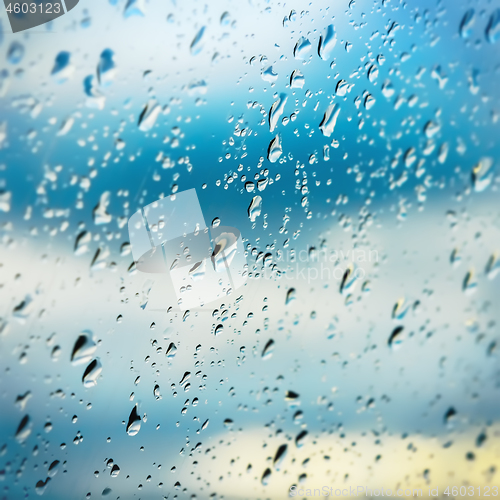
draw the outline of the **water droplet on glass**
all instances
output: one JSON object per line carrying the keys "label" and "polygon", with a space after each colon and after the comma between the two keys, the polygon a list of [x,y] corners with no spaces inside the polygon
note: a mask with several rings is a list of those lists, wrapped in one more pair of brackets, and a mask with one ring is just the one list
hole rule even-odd
{"label": "water droplet on glass", "polygon": [[318,47],[318,54],[322,60],[328,60],[337,42],[337,38],[333,24],[328,25],[320,36]]}
{"label": "water droplet on glass", "polygon": [[255,222],[256,218],[261,215],[262,203],[262,199],[261,197],[257,195],[257,196],[253,197],[249,206],[248,210],[248,214],[250,221]]}
{"label": "water droplet on glass", "polygon": [[307,55],[310,51],[312,46],[310,42],[307,38],[303,37],[301,37],[297,42],[294,48],[293,53],[295,58],[299,60],[305,60],[307,56]]}
{"label": "water droplet on glass", "polygon": [[270,339],[266,344],[262,352],[262,359],[267,359],[271,358],[274,351],[275,345],[274,339]]}
{"label": "water droplet on glass", "polygon": [[138,405],[136,404],[133,408],[131,412],[129,417],[128,422],[126,429],[127,434],[130,436],[135,436],[139,431],[141,427],[141,418],[138,414]]}
{"label": "water droplet on glass", "polygon": [[123,15],[127,18],[134,16],[141,16],[141,17],[145,16],[145,0],[128,0],[125,7]]}
{"label": "water droplet on glass", "polygon": [[268,148],[268,156],[267,154],[268,159],[271,163],[275,163],[280,157],[282,153],[281,139],[280,134],[277,134],[275,138],[271,140],[271,141]]}
{"label": "water droplet on glass", "polygon": [[290,87],[293,88],[298,88],[300,89],[304,87],[305,81],[304,75],[298,70],[294,70],[291,75],[290,80]]}
{"label": "water droplet on glass", "polygon": [[273,461],[273,466],[278,472],[286,456],[288,447],[287,444],[283,444],[281,445],[280,445],[275,454]]}
{"label": "water droplet on glass", "polygon": [[90,362],[97,347],[95,343],[91,337],[91,332],[83,332],[78,338],[74,345],[71,357],[71,361],[73,365],[77,365],[86,363]]}
{"label": "water droplet on glass", "polygon": [[201,51],[203,47],[204,41],[203,37],[205,32],[205,26],[202,26],[196,34],[190,46],[190,51],[192,56],[199,54]]}
{"label": "water droplet on glass", "polygon": [[20,43],[15,41],[10,44],[7,54],[7,60],[12,64],[16,64],[20,63],[24,56],[25,51],[24,46]]}
{"label": "water droplet on glass", "polygon": [[486,37],[489,43],[493,44],[500,40],[500,8],[496,8],[493,12],[490,17],[485,31]]}
{"label": "water droplet on glass", "polygon": [[31,420],[29,416],[30,415],[25,415],[22,419],[18,426],[15,436],[15,438],[18,442],[22,443],[28,438],[31,433]]}
{"label": "water droplet on glass", "polygon": [[97,69],[97,77],[100,85],[104,87],[109,86],[113,81],[115,77],[116,71],[116,66],[113,60],[114,52],[110,49],[106,49],[101,53]]}
{"label": "water droplet on glass", "polygon": [[269,482],[270,477],[272,473],[270,468],[267,468],[264,472],[262,476],[261,481],[262,485],[267,486]]}
{"label": "water droplet on glass", "polygon": [[287,100],[286,94],[281,94],[277,100],[272,104],[269,114],[269,126],[270,132],[274,131],[282,114],[283,114],[285,105]]}
{"label": "water droplet on glass", "polygon": [[273,66],[271,65],[263,69],[261,73],[261,77],[265,82],[272,83],[276,82],[278,78],[278,74],[273,70]]}
{"label": "water droplet on glass", "polygon": [[491,183],[493,176],[492,165],[493,167],[493,158],[489,157],[482,157],[477,164],[473,167],[471,176],[474,189],[477,192],[481,192],[485,190]]}
{"label": "water droplet on glass", "polygon": [[152,99],[147,104],[143,109],[138,121],[138,126],[141,131],[147,132],[153,128],[159,115],[161,111],[161,107],[156,101]]}
{"label": "water droplet on glass", "polygon": [[467,10],[461,20],[459,30],[460,36],[464,39],[471,37],[472,33],[472,29],[475,22],[475,12],[472,8]]}
{"label": "water droplet on glass", "polygon": [[474,270],[469,270],[471,271],[468,271],[464,279],[462,288],[465,294],[469,296],[476,292],[477,290],[478,284],[477,280],[475,276]]}
{"label": "water droplet on glass", "polygon": [[389,337],[388,342],[388,346],[393,350],[398,350],[401,346],[402,343],[404,339],[404,328],[403,326],[399,326],[394,329]]}
{"label": "water droplet on glass", "polygon": [[330,137],[334,130],[340,110],[340,107],[335,104],[330,104],[325,112],[322,120],[319,127],[324,136]]}
{"label": "water droplet on glass", "polygon": [[94,359],[87,367],[82,378],[82,380],[84,387],[89,388],[93,387],[97,385],[97,381],[102,371],[102,365],[99,359]]}
{"label": "water droplet on glass", "polygon": [[288,305],[293,302],[296,298],[296,292],[295,288],[290,288],[287,292],[286,296],[285,305]]}
{"label": "water droplet on glass", "polygon": [[62,51],[57,54],[51,74],[55,81],[60,84],[68,80],[74,74],[75,68],[70,62],[71,54],[66,51]]}

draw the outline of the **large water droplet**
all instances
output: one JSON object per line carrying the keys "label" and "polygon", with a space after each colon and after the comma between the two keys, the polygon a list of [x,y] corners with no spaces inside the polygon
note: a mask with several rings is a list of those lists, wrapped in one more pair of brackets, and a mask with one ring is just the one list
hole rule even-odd
{"label": "large water droplet", "polygon": [[278,472],[286,456],[288,447],[287,444],[283,444],[281,445],[280,445],[275,454],[273,461],[273,466]]}
{"label": "large water droplet", "polygon": [[399,326],[394,329],[389,337],[388,342],[388,346],[394,350],[398,350],[401,346],[402,343],[404,339],[404,328],[403,326]]}
{"label": "large water droplet", "polygon": [[139,431],[141,427],[141,418],[138,413],[138,405],[136,404],[133,408],[131,412],[129,417],[128,422],[126,429],[127,434],[130,436],[135,436]]}
{"label": "large water droplet", "polygon": [[198,30],[198,31],[192,41],[190,47],[190,51],[192,55],[196,55],[200,53],[203,47],[204,41],[203,37],[205,32],[205,25]]}
{"label": "large water droplet", "polygon": [[97,381],[102,371],[102,365],[99,359],[94,359],[87,367],[82,378],[82,380],[84,387],[89,388],[93,387],[97,385]]}
{"label": "large water droplet", "polygon": [[143,110],[139,118],[138,122],[138,126],[141,131],[146,132],[153,128],[160,113],[161,109],[160,105],[154,100],[150,100]]}
{"label": "large water droplet", "polygon": [[475,22],[475,11],[471,8],[466,11],[460,23],[459,32],[460,36],[465,39],[469,38],[472,34],[472,28]]}
{"label": "large water droplet", "polygon": [[278,78],[278,74],[273,70],[273,66],[271,65],[272,66],[268,66],[262,70],[261,75],[262,79],[267,82],[270,83],[275,83]]}
{"label": "large water droplet", "polygon": [[283,114],[285,105],[287,100],[286,94],[281,94],[277,100],[272,104],[269,114],[269,126],[270,132],[274,131],[282,114]]}
{"label": "large water droplet", "polygon": [[334,130],[340,110],[340,107],[335,104],[330,104],[325,112],[325,113],[319,127],[324,136],[330,137]]}
{"label": "large water droplet", "polygon": [[274,339],[270,339],[266,344],[262,352],[262,359],[267,359],[271,358],[274,351],[275,345]]}
{"label": "large water droplet", "polygon": [[298,88],[300,89],[304,87],[305,81],[304,75],[298,70],[294,70],[291,75],[290,80],[290,87],[293,88]]}
{"label": "large water droplet", "polygon": [[487,40],[492,44],[497,42],[500,38],[500,8],[497,8],[491,15],[488,22],[485,32]]}
{"label": "large water droplet", "polygon": [[500,272],[500,261],[499,254],[495,252],[493,255],[491,255],[486,266],[485,273],[486,271],[487,278],[491,280],[495,278]]}
{"label": "large water droplet", "polygon": [[99,62],[97,68],[97,77],[100,85],[104,87],[109,86],[113,82],[116,72],[116,66],[113,60],[114,52],[110,49],[106,49],[101,53]]}
{"label": "large water droplet", "polygon": [[10,44],[7,54],[7,60],[12,64],[18,64],[23,59],[25,51],[24,46],[20,43],[16,41],[15,41]]}
{"label": "large water droplet", "polygon": [[471,176],[474,189],[477,192],[481,192],[485,190],[491,183],[493,176],[492,168],[493,164],[493,158],[489,157],[482,157],[477,164],[473,167]]}
{"label": "large water droplet", "polygon": [[331,23],[324,31],[321,35],[319,40],[318,49],[318,55],[324,60],[328,60],[330,57],[330,55],[336,44],[337,38],[334,27]]}
{"label": "large water droplet", "polygon": [[31,420],[29,416],[30,415],[25,415],[18,426],[15,436],[15,438],[18,442],[22,443],[28,438],[31,433]]}
{"label": "large water droplet", "polygon": [[134,16],[145,16],[145,4],[144,0],[128,0],[124,10],[124,17],[127,18]]}
{"label": "large water droplet", "polygon": [[268,156],[267,154],[268,159],[271,163],[275,163],[280,157],[282,153],[281,139],[280,134],[277,134],[275,138],[271,140],[271,141],[268,148]]}
{"label": "large water droplet", "polygon": [[61,84],[68,80],[73,75],[75,70],[74,66],[70,64],[71,54],[66,51],[61,51],[56,55],[54,66],[51,72],[51,75],[57,83]]}
{"label": "large water droplet", "polygon": [[307,38],[303,37],[301,37],[297,42],[294,48],[294,49],[293,53],[295,58],[299,60],[305,60],[307,56],[307,55],[310,51],[312,46],[310,42]]}
{"label": "large water droplet", "polygon": [[255,222],[256,218],[261,214],[262,203],[262,199],[261,197],[257,195],[257,196],[253,197],[248,209],[248,215],[251,221]]}

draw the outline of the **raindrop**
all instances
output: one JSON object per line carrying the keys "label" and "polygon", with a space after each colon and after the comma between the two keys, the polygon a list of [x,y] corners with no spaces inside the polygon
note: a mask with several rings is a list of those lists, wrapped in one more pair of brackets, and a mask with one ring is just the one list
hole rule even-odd
{"label": "raindrop", "polygon": [[371,83],[373,83],[377,80],[379,72],[378,67],[374,64],[369,68],[368,73],[368,78]]}
{"label": "raindrop", "polygon": [[398,300],[394,306],[392,313],[392,318],[397,320],[401,320],[404,318],[411,306],[411,304],[407,302],[406,301],[404,297]]}
{"label": "raindrop", "polygon": [[330,104],[325,112],[325,113],[319,127],[324,136],[330,137],[334,130],[340,110],[340,107],[335,104]]}
{"label": "raindrop", "polygon": [[282,153],[282,150],[280,134],[277,134],[275,138],[271,140],[271,141],[268,148],[268,156],[267,154],[268,159],[271,163],[275,163],[280,157]]}
{"label": "raindrop", "polygon": [[321,35],[319,40],[318,49],[318,54],[322,60],[328,60],[337,42],[337,38],[334,27],[331,23],[324,31]]}
{"label": "raindrop", "polygon": [[48,476],[50,477],[54,477],[57,473],[60,467],[60,461],[58,460],[54,460],[50,465],[48,469]]}
{"label": "raindrop", "polygon": [[490,280],[494,279],[500,272],[500,261],[499,254],[495,252],[495,253],[491,255],[487,263],[485,271],[487,276]]}
{"label": "raindrop", "polygon": [[445,413],[444,418],[444,423],[447,424],[451,423],[455,418],[457,414],[457,412],[454,407],[450,407]]}
{"label": "raindrop", "polygon": [[101,53],[99,62],[97,68],[97,77],[100,85],[104,87],[109,86],[113,81],[115,77],[116,71],[116,66],[113,60],[114,52],[110,49],[106,49]]}
{"label": "raindrop", "polygon": [[475,275],[474,270],[469,270],[471,271],[468,271],[464,279],[462,288],[465,294],[469,296],[476,292],[477,291],[478,283],[475,277]]}
{"label": "raindrop", "polygon": [[344,80],[342,79],[337,82],[335,91],[336,95],[340,97],[344,97],[346,94],[349,88],[349,84]]}
{"label": "raindrop", "polygon": [[475,11],[471,8],[466,11],[461,21],[459,29],[460,36],[464,39],[471,37],[472,33],[472,28],[475,22]]}
{"label": "raindrop", "polygon": [[97,381],[102,371],[102,365],[99,359],[94,359],[87,367],[82,378],[82,380],[84,387],[89,388],[93,387],[97,385]]}
{"label": "raindrop", "polygon": [[492,180],[493,176],[492,168],[493,164],[493,159],[490,157],[482,157],[477,164],[473,167],[471,176],[474,189],[477,192],[481,192],[485,190],[490,184]]}
{"label": "raindrop", "polygon": [[31,433],[31,421],[29,415],[25,415],[22,419],[18,427],[15,435],[15,439],[19,442],[22,443],[28,438]]}
{"label": "raindrop", "polygon": [[273,466],[278,472],[286,456],[288,447],[287,444],[281,444],[275,454],[273,461]]}
{"label": "raindrop", "polygon": [[138,126],[140,131],[147,132],[153,128],[159,115],[161,111],[161,107],[156,101],[152,99],[148,103],[143,109],[138,121]]}
{"label": "raindrop", "polygon": [[7,54],[7,60],[12,64],[16,64],[20,63],[24,56],[25,51],[24,46],[20,43],[15,41],[10,44]]}
{"label": "raindrop", "polygon": [[256,218],[261,215],[262,203],[262,199],[261,197],[257,195],[257,196],[253,197],[248,209],[248,215],[250,219],[250,221],[255,222]]}
{"label": "raindrop", "polygon": [[191,55],[196,55],[200,53],[203,47],[204,42],[203,38],[205,31],[205,26],[204,26],[199,29],[199,30],[195,36],[191,43],[190,48]]}
{"label": "raindrop", "polygon": [[305,443],[308,433],[306,430],[302,430],[296,437],[295,439],[295,443],[298,448],[302,447]]}
{"label": "raindrop", "polygon": [[273,339],[270,339],[266,344],[262,352],[261,356],[263,360],[271,358],[273,354],[275,346],[275,343]]}
{"label": "raindrop", "polygon": [[177,348],[173,342],[172,341],[166,351],[166,357],[168,358],[174,358],[177,352]]}
{"label": "raindrop", "polygon": [[284,107],[286,103],[287,99],[286,94],[281,94],[277,100],[272,104],[269,114],[269,127],[271,134],[277,126],[279,120],[284,111]]}
{"label": "raindrop", "polygon": [[404,328],[403,326],[399,326],[394,329],[389,337],[388,342],[388,346],[393,350],[397,350],[400,348],[404,338]]}
{"label": "raindrop", "polygon": [[497,8],[491,15],[488,22],[485,32],[488,42],[492,44],[497,42],[500,38],[500,8]]}
{"label": "raindrop", "polygon": [[153,391],[154,396],[156,400],[158,400],[162,399],[162,397],[160,391],[160,386],[157,384],[156,384]]}
{"label": "raindrop", "polygon": [[278,78],[278,74],[274,71],[272,66],[267,66],[269,67],[264,68],[261,73],[261,77],[265,82],[272,83],[276,82]]}
{"label": "raindrop", "polygon": [[269,482],[270,477],[272,473],[270,468],[267,468],[264,472],[262,476],[261,481],[262,485],[267,486]]}
{"label": "raindrop", "polygon": [[45,481],[40,480],[36,483],[35,488],[36,493],[39,495],[43,495],[47,486],[51,480],[50,476],[49,478],[48,476]]}
{"label": "raindrop", "polygon": [[373,106],[375,104],[376,100],[371,94],[368,94],[365,98],[364,102],[364,106],[366,110],[370,110]]}
{"label": "raindrop", "polygon": [[127,18],[134,16],[141,16],[141,17],[145,15],[145,5],[144,0],[128,0],[124,10],[124,17]]}
{"label": "raindrop", "polygon": [[351,293],[354,289],[356,285],[357,281],[357,277],[355,275],[355,271],[354,266],[351,262],[346,269],[343,276],[340,287],[340,293],[343,295],[347,295]]}
{"label": "raindrop", "polygon": [[110,202],[110,192],[105,190],[101,195],[99,202],[96,206],[93,211],[93,215],[94,223],[98,225],[110,223],[112,219],[111,215],[107,213],[107,208]]}
{"label": "raindrop", "polygon": [[295,58],[299,60],[305,60],[312,46],[310,42],[307,38],[303,37],[301,37],[297,42],[294,48],[293,53]]}
{"label": "raindrop", "polygon": [[90,362],[97,347],[95,343],[91,337],[91,332],[87,331],[81,334],[78,338],[74,345],[71,357],[71,361],[73,365],[77,365],[86,363]]}
{"label": "raindrop", "polygon": [[305,83],[305,79],[303,74],[298,70],[294,70],[291,75],[290,80],[290,87],[293,88],[297,88],[302,89]]}
{"label": "raindrop", "polygon": [[139,415],[138,414],[138,405],[136,404],[133,408],[131,412],[129,417],[128,422],[126,429],[127,434],[130,436],[135,436],[139,431],[141,427],[141,419]]}
{"label": "raindrop", "polygon": [[287,292],[285,303],[285,305],[288,305],[293,302],[296,298],[296,292],[295,288],[290,288]]}
{"label": "raindrop", "polygon": [[60,84],[65,82],[73,75],[75,70],[74,66],[70,64],[71,54],[66,51],[62,51],[57,54],[53,68],[51,74],[55,81]]}

